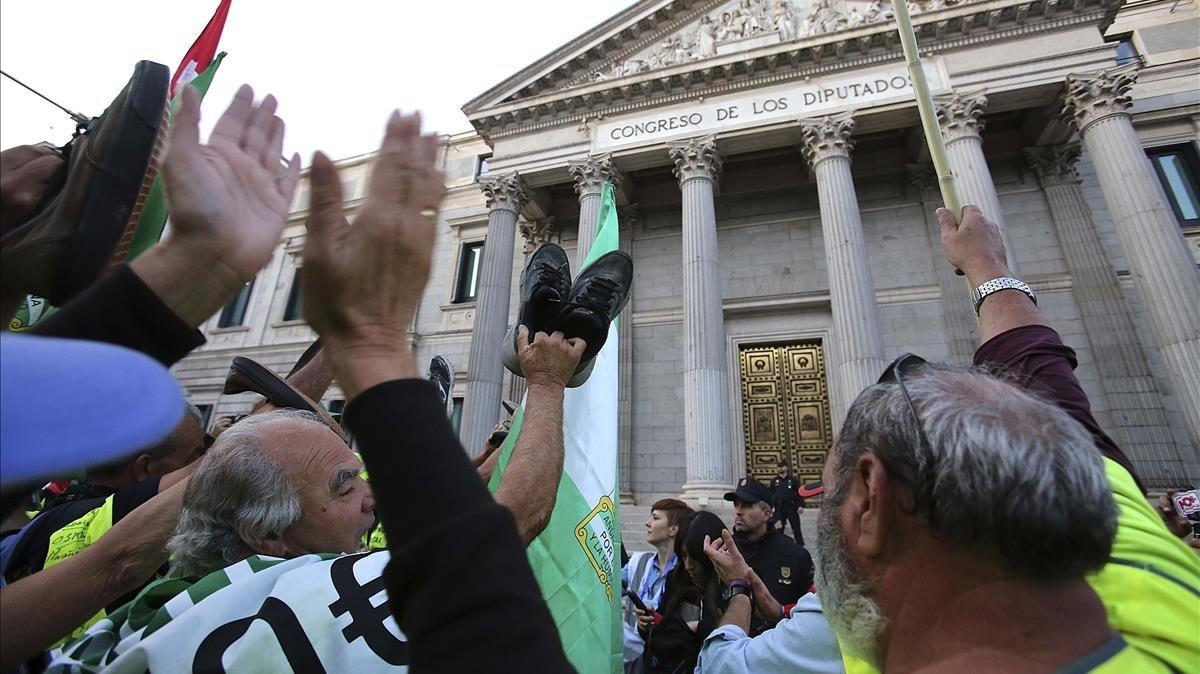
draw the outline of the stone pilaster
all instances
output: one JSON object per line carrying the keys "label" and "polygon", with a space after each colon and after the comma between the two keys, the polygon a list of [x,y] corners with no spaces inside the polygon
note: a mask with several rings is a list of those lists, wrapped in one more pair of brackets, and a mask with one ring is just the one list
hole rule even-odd
{"label": "stone pilaster", "polygon": [[830,373],[836,378],[838,393],[831,402],[831,419],[836,433],[850,404],[863,389],[876,381],[886,364],[875,292],[850,165],[854,121],[850,114],[801,121],[804,144],[802,150],[816,177],[823,236],[828,269],[831,307],[833,323]]}
{"label": "stone pilaster", "polygon": [[724,325],[718,259],[714,191],[722,163],[713,135],[667,144],[682,191],[682,210],[685,442],[687,479],[683,487],[684,499],[703,505],[708,500],[718,500],[732,487],[733,477],[729,437],[729,398]]}
{"label": "stone pilaster", "polygon": [[518,174],[509,173],[481,178],[480,186],[485,195],[489,211],[487,236],[480,268],[467,380],[467,389],[460,432],[460,438],[469,454],[474,455],[479,452],[488,434],[499,418],[504,369],[499,355],[499,348],[507,331],[514,260],[516,227],[519,213],[529,197]]}
{"label": "stone pilaster", "polygon": [[983,151],[981,133],[985,124],[983,117],[988,101],[983,91],[966,93],[961,92],[935,97],[938,118],[946,145],[947,153],[958,190],[960,199],[963,205],[973,204],[979,207],[987,217],[999,226],[1007,254],[1009,269],[1019,277],[1017,257],[1008,237],[1005,219]]}
{"label": "stone pilaster", "polygon": [[1160,396],[1138,338],[1115,272],[1105,252],[1091,217],[1091,210],[1083,198],[1076,166],[1080,153],[1079,142],[1062,145],[1024,149],[1028,163],[1041,182],[1064,256],[1072,277],[1072,293],[1080,312],[1095,361],[1099,364],[1102,383],[1111,413],[1118,423],[1114,431],[1118,441],[1135,463],[1143,479],[1154,485],[1183,484],[1188,476],[1172,437]]}
{"label": "stone pilaster", "polygon": [[576,268],[580,270],[597,234],[603,184],[608,182],[619,186],[622,176],[612,160],[611,153],[589,155],[585,160],[576,160],[568,163],[568,171],[574,181],[580,204],[580,210]]}
{"label": "stone pilaster", "polygon": [[[634,299],[632,293],[618,318],[619,361],[618,396],[618,438],[619,492],[622,503],[634,503],[632,487],[632,406],[634,391],[632,384],[633,350],[632,318]],[[638,212],[634,205],[618,209],[618,219],[620,226],[620,249],[632,255],[632,231],[637,222]]]}
{"label": "stone pilaster", "polygon": [[909,179],[917,190],[922,204],[922,210],[941,296],[941,305],[951,361],[957,365],[966,366],[972,363],[974,353],[980,342],[977,322],[974,317],[969,285],[964,277],[956,274],[953,266],[946,261],[941,253],[941,231],[935,212],[942,204],[936,173],[931,164],[909,165]]}
{"label": "stone pilaster", "polygon": [[1187,249],[1177,221],[1133,127],[1128,110],[1132,101],[1129,92],[1137,78],[1135,68],[1121,67],[1090,74],[1067,76],[1062,117],[1077,127],[1091,159],[1130,266],[1131,274],[1143,300],[1156,346],[1165,363],[1193,445],[1191,461],[1196,461],[1200,445],[1200,312],[1195,310],[1200,293],[1200,275]]}

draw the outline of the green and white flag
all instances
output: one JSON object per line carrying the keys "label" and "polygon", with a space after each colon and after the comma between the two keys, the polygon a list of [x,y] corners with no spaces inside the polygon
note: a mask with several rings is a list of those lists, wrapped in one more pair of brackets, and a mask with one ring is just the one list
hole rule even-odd
{"label": "green and white flag", "polygon": [[[564,468],[553,513],[547,528],[528,546],[528,558],[556,624],[568,659],[582,674],[623,671],[623,650],[620,614],[620,536],[617,475],[618,397],[618,332],[615,320],[610,326],[607,341],[597,356],[590,379],[583,385],[566,391],[564,406]],[[605,185],[602,197],[599,231],[586,259],[584,269],[601,255],[618,249],[619,229],[612,184]],[[493,492],[499,487],[522,425],[523,409],[517,413],[489,486]]]}
{"label": "green and white flag", "polygon": [[103,618],[53,656],[48,672],[105,672],[109,674],[156,672],[345,672],[408,671],[408,644],[391,613],[382,573],[390,558],[388,551],[348,555],[307,555],[287,560],[255,555],[199,579],[165,578],[146,587],[136,599]]}

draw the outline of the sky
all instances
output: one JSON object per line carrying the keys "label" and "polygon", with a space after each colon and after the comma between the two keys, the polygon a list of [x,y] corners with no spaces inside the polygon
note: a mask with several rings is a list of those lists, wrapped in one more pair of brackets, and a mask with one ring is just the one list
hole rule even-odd
{"label": "sky", "polygon": [[[202,133],[206,135],[241,83],[251,83],[258,98],[271,92],[280,100],[279,114],[287,124],[284,153],[299,152],[306,166],[317,148],[338,159],[376,150],[391,109],[422,110],[426,130],[453,133],[471,129],[460,109],[466,102],[631,4],[633,0],[374,0],[289,0],[233,0],[220,46],[227,54],[202,105]],[[0,5],[0,68],[69,108],[89,116],[98,115],[127,82],[137,61],[147,59],[167,65],[173,72],[218,5],[220,0],[37,0],[4,0]],[[0,78],[0,148],[48,140],[59,145],[69,140],[75,124],[63,113],[6,78]]]}

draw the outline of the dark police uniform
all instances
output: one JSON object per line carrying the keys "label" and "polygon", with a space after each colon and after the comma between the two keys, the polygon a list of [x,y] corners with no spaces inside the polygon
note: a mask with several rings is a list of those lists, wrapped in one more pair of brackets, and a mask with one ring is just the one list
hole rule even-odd
{"label": "dark police uniform", "polygon": [[786,525],[791,525],[793,537],[798,544],[804,545],[804,541],[798,513],[798,508],[804,505],[798,493],[800,483],[792,474],[785,477],[776,476],[770,484],[773,500],[774,515],[771,524],[773,530],[778,522],[781,533]]}
{"label": "dark police uniform", "polygon": [[[813,564],[811,556],[805,548],[783,534],[769,527],[766,535],[753,543],[739,534],[734,535],[735,544],[749,565],[764,583],[776,601],[785,606],[792,604],[809,591],[813,581]],[[752,636],[766,628],[756,616],[752,621]]]}

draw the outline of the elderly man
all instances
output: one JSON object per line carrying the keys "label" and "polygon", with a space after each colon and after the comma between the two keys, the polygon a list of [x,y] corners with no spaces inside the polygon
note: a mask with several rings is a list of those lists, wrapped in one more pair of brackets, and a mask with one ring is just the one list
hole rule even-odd
{"label": "elderly man", "polygon": [[[855,670],[869,665],[884,671],[1056,672],[1060,671],[1161,672],[1193,670],[1200,652],[1194,597],[1200,593],[1200,560],[1169,532],[1143,497],[1125,456],[1097,426],[1073,372],[1074,354],[1046,324],[1029,287],[1010,277],[998,228],[973,207],[966,207],[961,225],[944,209],[938,212],[946,258],[975,285],[982,343],[975,364],[1003,371],[1006,380],[968,370],[931,365],[909,354],[898,359],[852,404],[824,471],[826,494],[819,523],[818,589],[825,615]],[[809,637],[823,633],[816,621],[781,626],[760,641],[742,638],[738,627],[747,621],[752,606],[746,597],[733,597],[723,626],[706,641],[701,658],[701,672],[782,671],[802,657],[815,655]],[[731,577],[745,565],[715,541],[709,551]]]}
{"label": "elderly man", "polygon": [[[374,492],[360,477],[362,465],[338,435],[304,412],[271,411],[242,421],[222,433],[189,482],[178,530],[169,544],[179,576],[154,583],[134,601],[66,647],[51,668],[106,665],[110,672],[224,668],[229,670],[360,671],[412,664],[457,669],[452,659],[475,662],[486,655],[504,671],[528,671],[534,662],[555,671],[567,669],[564,653],[521,548],[544,528],[552,511],[563,463],[563,391],[586,346],[582,341],[520,329],[518,357],[529,384],[523,426],[495,499],[488,493],[453,434],[434,386],[420,376],[407,345],[374,331],[408,324],[428,271],[432,225],[421,211],[436,210],[444,190],[433,167],[437,136],[421,135],[417,117],[392,116],[364,205],[353,228],[357,249],[333,251],[325,218],[342,205],[335,169],[322,154],[313,162],[314,214],[305,262],[315,281],[306,283],[306,316],[321,335],[339,382],[352,400],[347,419],[370,469]],[[353,554],[377,507],[384,511],[391,553]],[[451,578],[467,587],[461,573],[467,569],[488,581],[469,592],[473,610],[448,614],[457,590],[441,580]],[[453,636],[448,621],[472,631],[472,650],[456,639],[450,651],[430,644]],[[442,597],[440,602],[398,593],[404,586]],[[505,627],[490,634],[473,627],[476,620]],[[415,507],[396,508],[405,496],[419,500]],[[360,293],[369,283],[385,292]]]}

